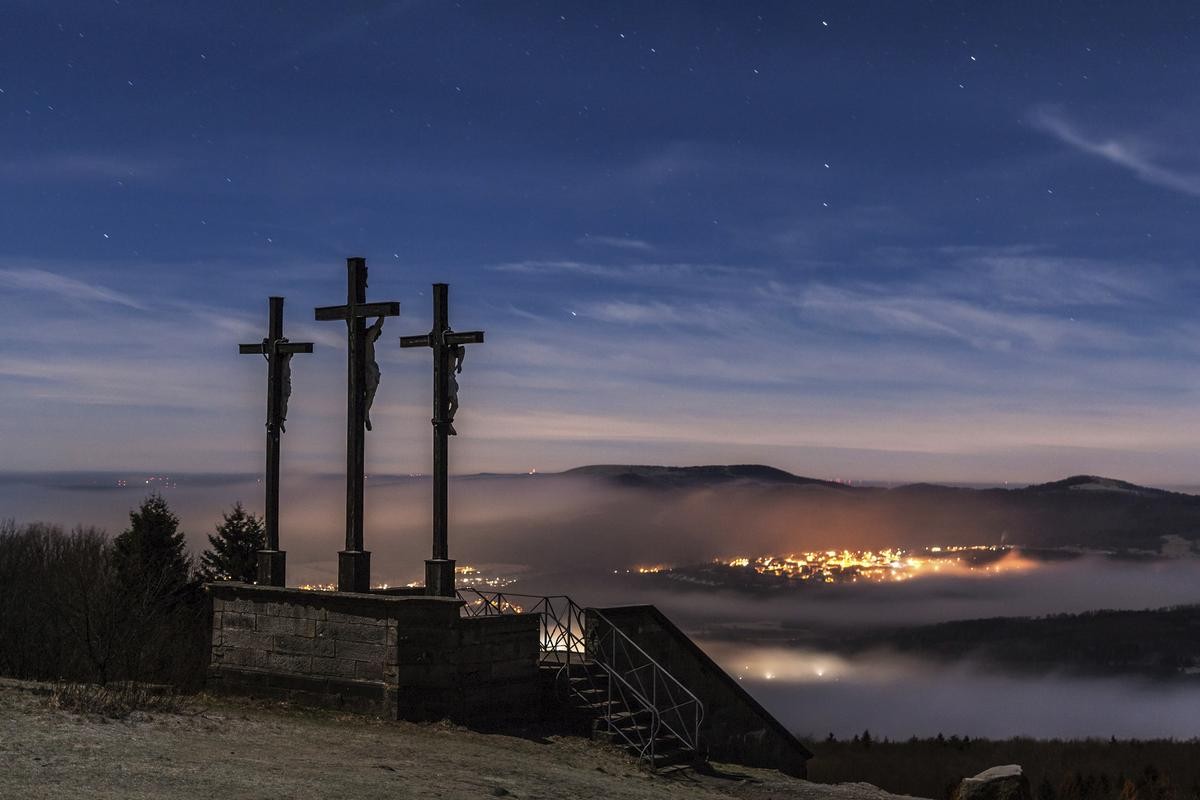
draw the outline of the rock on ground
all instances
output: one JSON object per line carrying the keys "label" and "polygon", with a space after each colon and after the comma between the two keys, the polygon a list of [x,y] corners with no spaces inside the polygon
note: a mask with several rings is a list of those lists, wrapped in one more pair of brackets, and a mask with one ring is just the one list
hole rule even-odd
{"label": "rock on ground", "polygon": [[1029,782],[1019,765],[1006,765],[991,768],[961,782],[955,793],[955,800],[1033,800]]}
{"label": "rock on ground", "polygon": [[715,775],[700,775],[690,770],[654,774],[617,748],[574,737],[484,734],[447,724],[414,725],[272,705],[198,697],[179,713],[134,713],[122,721],[50,709],[31,684],[0,680],[0,797],[189,800],[196,797],[241,798],[357,798],[592,798],[647,800],[651,798],[800,798],[804,800],[893,800],[897,797],[867,784],[822,785],[793,779],[774,771],[715,764]]}

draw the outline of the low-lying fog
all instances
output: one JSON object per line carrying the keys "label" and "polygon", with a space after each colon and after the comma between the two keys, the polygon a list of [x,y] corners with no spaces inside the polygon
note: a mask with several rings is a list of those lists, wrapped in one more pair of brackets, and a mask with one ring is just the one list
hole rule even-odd
{"label": "low-lying fog", "polygon": [[703,642],[705,649],[788,727],[799,734],[822,738],[830,732],[843,739],[869,729],[874,737],[906,738],[956,734],[990,738],[1029,736],[1040,738],[1164,738],[1193,739],[1200,734],[1200,685],[1181,686],[1131,679],[1087,679],[1075,677],[1020,677],[997,674],[967,662],[944,664],[877,654],[849,660],[811,651]]}
{"label": "low-lying fog", "polygon": [[[892,584],[814,585],[757,596],[707,589],[680,590],[660,577],[625,573],[635,564],[694,564],[722,557],[836,548],[922,547],[934,541],[895,541],[888,525],[849,520],[816,530],[772,507],[730,502],[713,488],[678,494],[607,488],[584,480],[514,477],[456,478],[451,487],[451,556],[490,575],[521,578],[512,591],[570,594],[583,604],[655,603],[687,630],[698,634],[714,657],[794,730],[821,736],[833,732],[842,738],[870,727],[873,735],[1070,736],[1194,736],[1200,733],[1200,690],[1137,680],[1009,677],[966,663],[945,665],[876,655],[852,660],[769,645],[780,626],[874,626],[1005,615],[1034,615],[1108,608],[1148,608],[1200,602],[1200,558],[1123,563],[1095,557],[1031,565],[998,574],[930,576]],[[156,484],[179,515],[193,549],[201,550],[223,511],[238,500],[261,511],[262,486],[253,478],[179,476],[146,484],[149,475],[8,477],[0,481],[0,518],[100,526],[115,535],[128,524],[128,514]],[[431,485],[427,479],[377,478],[368,480],[366,542],[373,555],[373,580],[396,585],[420,579],[429,550]],[[334,581],[337,552],[343,547],[344,483],[337,477],[285,478],[281,508],[281,545],[287,552],[290,585]],[[962,531],[958,543],[991,544]],[[726,642],[732,632],[746,642]]]}

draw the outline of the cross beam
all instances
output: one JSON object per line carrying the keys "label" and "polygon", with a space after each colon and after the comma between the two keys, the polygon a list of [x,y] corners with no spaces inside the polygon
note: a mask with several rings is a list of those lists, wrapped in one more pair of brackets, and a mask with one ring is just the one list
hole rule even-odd
{"label": "cross beam", "polygon": [[288,401],[291,391],[291,357],[298,353],[313,353],[313,344],[309,342],[289,342],[283,335],[283,297],[273,296],[269,298],[268,336],[257,344],[239,344],[239,354],[264,355],[268,363],[267,428],[265,490],[265,518],[266,548],[258,551],[257,570],[257,582],[262,585],[285,586],[286,554],[279,549],[278,517],[279,497],[280,435],[283,431]]}
{"label": "cross beam", "polygon": [[433,423],[434,435],[434,472],[433,545],[432,558],[426,562],[426,595],[455,597],[454,563],[448,556],[448,435],[456,435],[453,425],[454,414],[458,407],[456,371],[460,371],[466,344],[484,342],[484,331],[454,332],[450,327],[448,317],[448,284],[433,284],[434,325],[428,334],[400,337],[401,348],[430,347],[433,353],[434,367]]}
{"label": "cross beam", "polygon": [[[377,385],[378,368],[374,358],[374,342],[382,325],[382,317],[399,316],[400,306],[397,302],[366,303],[367,267],[364,258],[347,258],[347,301],[345,305],[315,308],[315,319],[319,321],[345,320],[348,331],[346,547],[339,554],[338,591],[367,592],[370,588],[370,553],[364,550],[363,525],[364,516],[365,430],[370,428],[367,413],[375,390],[367,375],[370,369]],[[365,321],[366,317],[379,317],[369,337]]]}

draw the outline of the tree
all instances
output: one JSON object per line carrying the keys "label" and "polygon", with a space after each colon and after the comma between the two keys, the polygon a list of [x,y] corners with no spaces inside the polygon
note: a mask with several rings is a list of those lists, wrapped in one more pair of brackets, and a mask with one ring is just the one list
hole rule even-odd
{"label": "tree", "polygon": [[54,556],[55,567],[48,577],[49,593],[55,596],[54,612],[73,651],[80,653],[87,668],[87,678],[103,685],[115,677],[114,670],[118,670],[130,645],[130,633],[134,628],[127,616],[127,603],[117,583],[114,567],[113,550],[103,532],[93,528],[76,527],[68,538],[59,533]]}
{"label": "tree", "polygon": [[166,676],[173,668],[178,648],[185,646],[190,628],[187,619],[201,603],[197,584],[191,580],[192,560],[187,551],[185,535],[179,529],[179,520],[161,495],[152,494],[130,513],[130,527],[113,540],[112,554],[120,607],[126,623],[127,647],[123,648],[124,674],[129,680],[141,680],[145,677]]}
{"label": "tree", "polygon": [[216,526],[216,534],[207,536],[210,546],[202,555],[200,573],[203,580],[232,580],[250,583],[255,582],[257,574],[257,552],[265,547],[265,532],[262,518],[245,510],[241,503],[237,501],[229,513],[223,513],[223,521]]}
{"label": "tree", "polygon": [[113,541],[115,567],[123,589],[143,596],[148,588],[160,596],[173,594],[189,583],[192,563],[186,549],[185,534],[178,530],[179,520],[160,494],[150,494],[138,508],[130,512],[130,526]]}

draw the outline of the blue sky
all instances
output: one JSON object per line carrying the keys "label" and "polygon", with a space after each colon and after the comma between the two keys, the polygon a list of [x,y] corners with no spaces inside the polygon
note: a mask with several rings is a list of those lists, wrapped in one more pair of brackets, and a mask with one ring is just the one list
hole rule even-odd
{"label": "blue sky", "polygon": [[[1198,15],[1189,4],[1028,6],[933,3],[289,3],[17,2],[5,5],[0,62],[0,428],[5,469],[255,470],[260,464],[264,369],[234,347],[263,336],[267,295],[286,294],[289,334],[317,342],[315,355],[298,358],[284,464],[291,470],[338,470],[344,454],[344,330],[312,320],[311,307],[342,302],[345,256],[368,257],[372,299],[401,301],[403,316],[387,322],[384,341],[429,329],[429,283],[451,282],[452,322],[489,333],[467,357],[454,466],[458,471],[554,469],[601,461],[672,463],[759,461],[826,478],[1030,481],[1090,470],[1155,483],[1191,483],[1200,466],[1196,211],[1200,200]],[[379,471],[427,471],[429,356],[385,345],[369,468]]]}

